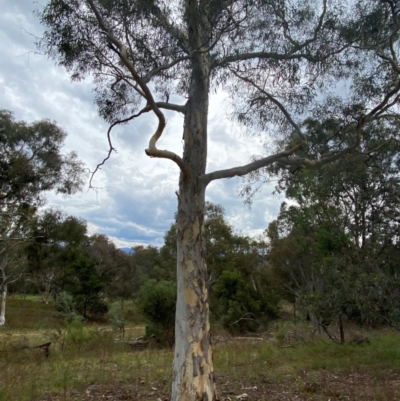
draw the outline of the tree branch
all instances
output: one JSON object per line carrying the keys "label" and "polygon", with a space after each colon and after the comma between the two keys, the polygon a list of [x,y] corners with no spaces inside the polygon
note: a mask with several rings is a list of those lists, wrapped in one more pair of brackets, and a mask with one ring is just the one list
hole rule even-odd
{"label": "tree branch", "polygon": [[179,105],[170,103],[162,102],[157,102],[156,105],[160,108],[173,111],[176,111],[184,114],[186,110],[186,104],[184,105]]}
{"label": "tree branch", "polygon": [[[95,15],[99,25],[106,35],[109,42],[116,46],[119,51],[119,56],[121,61],[129,71],[136,82],[137,82],[147,101],[146,109],[149,106],[156,115],[159,121],[156,131],[151,138],[149,142],[149,148],[145,150],[146,154],[151,157],[165,158],[171,160],[177,164],[185,175],[187,173],[186,168],[181,157],[170,151],[157,149],[156,144],[165,129],[166,123],[165,117],[156,103],[150,90],[145,81],[138,74],[132,61],[128,60],[126,49],[122,42],[115,37],[112,31],[105,22],[94,4],[93,0],[87,0],[88,3]],[[112,151],[112,146],[110,146],[109,156]]]}
{"label": "tree branch", "polygon": [[154,4],[152,4],[151,8],[151,12],[153,16],[157,18],[161,26],[163,26],[167,33],[177,40],[182,46],[183,51],[189,54],[188,47],[188,39],[185,32],[176,27],[169,22],[165,14],[159,7]]}
{"label": "tree branch", "polygon": [[302,59],[304,58],[310,61],[315,62],[322,60],[321,58],[312,56],[304,53],[294,54],[291,52],[284,54],[275,53],[271,52],[249,52],[247,53],[235,54],[227,56],[222,59],[213,61],[212,68],[220,67],[230,63],[230,62],[243,61],[255,59],[272,59],[278,61],[297,59]]}
{"label": "tree branch", "polygon": [[109,145],[109,150],[107,155],[103,160],[102,162],[98,164],[93,172],[92,171],[91,177],[89,181],[89,188],[93,188],[92,185],[92,181],[94,176],[101,166],[103,166],[106,162],[110,158],[113,151],[117,152],[116,151],[112,144],[111,137],[111,130],[117,125],[121,124],[126,123],[139,116],[145,112],[150,111],[150,107],[148,110],[142,109],[140,112],[125,119],[116,121],[110,125],[110,126],[107,132],[107,137]]}
{"label": "tree branch", "polygon": [[[282,54],[271,52],[256,52],[240,53],[229,55],[219,60],[215,60],[211,68],[221,67],[232,62],[249,60],[254,59],[272,59],[278,61],[298,59],[297,60],[305,59],[314,63],[324,61],[333,55],[342,52],[348,45],[342,47],[323,56],[319,55],[314,55],[307,53],[297,53],[314,42],[318,39],[318,34],[322,28],[327,9],[326,5],[328,0],[324,0],[322,12],[319,17],[317,25],[314,30],[312,38],[307,39],[302,43],[297,42],[287,34],[287,28],[284,28],[284,35],[293,46],[289,52]],[[285,24],[286,20],[283,21]]]}
{"label": "tree branch", "polygon": [[153,70],[144,77],[143,80],[146,84],[150,81],[152,77],[160,72],[167,70],[170,68],[183,61],[190,60],[191,58],[191,56],[184,56],[186,57],[181,57],[175,60],[170,63],[159,67]]}
{"label": "tree branch", "polygon": [[231,178],[235,176],[242,176],[246,175],[251,172],[267,166],[279,160],[285,158],[283,157],[288,156],[293,152],[289,151],[287,152],[282,152],[257,160],[246,165],[236,167],[228,169],[221,170],[206,174],[203,178],[203,181],[206,187],[211,181],[226,178]]}
{"label": "tree branch", "polygon": [[260,159],[246,165],[217,171],[207,174],[203,178],[204,184],[207,185],[213,180],[238,176],[242,176],[267,166],[275,162],[285,166],[300,166],[310,168],[316,168],[335,161],[347,154],[353,151],[359,146],[362,137],[363,127],[369,122],[380,116],[381,113],[387,110],[397,102],[397,95],[393,101],[389,100],[400,91],[400,80],[396,82],[395,87],[387,93],[379,104],[358,120],[357,126],[355,142],[344,149],[332,152],[322,156],[320,159],[314,160],[303,157],[297,157],[293,156],[295,152],[301,148],[305,142],[306,138],[297,125],[291,118],[288,112],[280,102],[249,79],[241,76],[231,69],[236,76],[250,83],[260,91],[271,101],[277,105],[293,127],[303,140],[301,143],[290,150],[266,157]]}
{"label": "tree branch", "polygon": [[246,77],[240,75],[234,70],[231,67],[230,70],[235,76],[244,81],[252,85],[253,86],[264,95],[265,95],[267,99],[274,103],[282,112],[288,121],[290,123],[302,140],[302,145],[306,143],[307,139],[301,130],[299,126],[295,123],[290,114],[286,109],[281,102],[250,79]]}
{"label": "tree branch", "polygon": [[310,168],[316,168],[334,161],[355,150],[360,144],[362,136],[362,129],[366,121],[364,117],[359,123],[355,142],[343,150],[331,153],[316,160],[309,159],[304,157],[294,157],[293,154],[303,146],[303,142],[297,145],[290,150],[265,157],[250,163],[246,165],[223,170],[221,170],[206,174],[203,178],[203,181],[206,186],[212,181],[217,179],[230,178],[237,176],[243,176],[264,167],[270,165],[275,162],[287,166],[300,166]]}
{"label": "tree branch", "polygon": [[365,117],[368,120],[370,120],[381,112],[385,111],[395,103],[397,99],[397,96],[394,102],[388,103],[391,97],[400,91],[400,80],[398,80],[395,87],[390,91],[386,95],[383,99],[380,104],[379,104],[368,113]]}

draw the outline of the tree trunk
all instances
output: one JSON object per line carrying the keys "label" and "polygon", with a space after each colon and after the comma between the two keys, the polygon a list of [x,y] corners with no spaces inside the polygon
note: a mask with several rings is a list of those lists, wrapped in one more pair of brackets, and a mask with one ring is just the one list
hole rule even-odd
{"label": "tree trunk", "polygon": [[345,343],[344,329],[342,317],[340,315],[338,319],[338,324],[340,336],[340,343],[343,344]]}
{"label": "tree trunk", "polygon": [[178,218],[177,263],[177,301],[175,335],[175,351],[173,371],[174,378],[173,382],[172,401],[211,401],[215,399],[215,394],[210,332],[207,278],[207,268],[204,258],[205,254],[203,230],[204,210],[199,211],[193,218],[180,210],[183,215]]}
{"label": "tree trunk", "polygon": [[4,284],[3,288],[1,292],[1,299],[0,318],[0,326],[3,326],[5,323],[5,312],[6,306],[7,288],[7,284]]}
{"label": "tree trunk", "polygon": [[48,305],[51,298],[51,294],[50,290],[46,288],[45,291],[41,292],[40,295],[43,302],[47,305]]}
{"label": "tree trunk", "polygon": [[312,323],[314,328],[314,332],[317,332],[320,336],[321,332],[321,328],[320,326],[318,317],[313,313],[308,313],[310,320]]}
{"label": "tree trunk", "polygon": [[188,101],[186,105],[184,131],[184,148],[183,159],[187,172],[181,172],[178,199],[177,228],[177,302],[175,332],[175,351],[173,367],[173,376],[172,401],[211,401],[216,399],[214,381],[209,318],[208,287],[208,276],[205,258],[204,220],[205,208],[205,186],[202,180],[206,169],[207,145],[207,124],[209,81],[209,62],[207,54],[198,54],[192,62],[194,67],[191,81]]}

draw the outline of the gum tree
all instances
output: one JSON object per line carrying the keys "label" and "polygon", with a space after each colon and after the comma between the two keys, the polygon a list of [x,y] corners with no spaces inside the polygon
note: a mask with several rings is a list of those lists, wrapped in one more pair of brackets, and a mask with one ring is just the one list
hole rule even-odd
{"label": "gum tree", "polygon": [[[150,136],[146,155],[171,160],[180,170],[177,219],[177,284],[176,345],[173,368],[172,400],[212,400],[216,398],[210,336],[204,230],[205,191],[211,181],[238,176],[248,176],[250,185],[245,187],[245,193],[251,193],[251,181],[263,179],[265,170],[273,164],[285,165],[294,170],[301,168],[314,168],[354,153],[363,139],[364,128],[379,118],[389,125],[395,123],[399,93],[398,34],[399,30],[398,11],[394,1],[264,0],[51,0],[38,16],[47,28],[39,48],[67,69],[73,79],[81,79],[89,75],[93,76],[99,113],[109,124],[109,157],[113,150],[110,134],[113,125],[132,121],[145,113],[152,113],[157,123],[156,131]],[[269,140],[269,154],[256,156],[247,164],[213,172],[206,171],[208,130],[207,119],[210,91],[224,90],[232,95],[234,107],[231,111],[235,120]],[[311,113],[315,119],[332,115],[342,120],[341,132],[336,133],[347,141],[325,141],[310,156],[300,153],[307,141],[307,133],[300,121]],[[184,115],[182,155],[156,147],[166,127],[165,109]],[[295,138],[291,146],[282,145],[282,139],[290,134]],[[328,94],[335,88],[347,90],[335,98]],[[183,100],[180,104],[168,102],[170,98]]]}
{"label": "gum tree", "polygon": [[76,153],[62,154],[61,151],[66,135],[62,129],[50,121],[44,120],[28,124],[22,121],[15,121],[12,112],[5,110],[0,110],[0,291],[2,299],[0,310],[0,326],[4,325],[7,288],[9,284],[16,281],[23,275],[25,266],[23,264],[24,259],[21,249],[23,243],[34,240],[38,237],[33,233],[33,224],[37,207],[44,204],[44,195],[46,191],[53,190],[59,193],[71,194],[79,190],[82,184],[83,165],[77,158]]}

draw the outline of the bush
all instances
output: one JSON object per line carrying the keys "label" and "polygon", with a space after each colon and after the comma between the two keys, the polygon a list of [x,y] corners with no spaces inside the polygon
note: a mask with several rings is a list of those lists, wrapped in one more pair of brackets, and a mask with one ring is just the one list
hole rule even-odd
{"label": "bush", "polygon": [[261,293],[255,290],[251,284],[243,278],[238,270],[224,270],[221,275],[218,281],[213,287],[214,296],[218,299],[215,303],[217,306],[213,308],[213,312],[217,318],[222,322],[223,327],[232,332],[255,332],[262,326],[265,321],[272,317],[276,317],[276,310],[278,298],[271,293],[265,290]]}
{"label": "bush", "polygon": [[156,338],[158,342],[164,345],[173,345],[174,341],[175,314],[176,304],[176,284],[168,281],[157,281],[152,279],[145,282],[145,283],[140,290],[138,300],[138,306],[147,321],[146,330],[146,337],[148,338],[152,336]]}
{"label": "bush", "polygon": [[62,292],[61,292],[56,296],[54,305],[56,310],[68,321],[70,322],[74,320],[77,316],[76,312],[75,312],[73,299],[72,295],[64,291]]}

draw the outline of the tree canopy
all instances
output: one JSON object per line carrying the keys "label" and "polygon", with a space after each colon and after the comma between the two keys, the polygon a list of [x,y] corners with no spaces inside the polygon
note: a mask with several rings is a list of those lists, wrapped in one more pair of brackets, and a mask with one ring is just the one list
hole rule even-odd
{"label": "tree canopy", "polygon": [[7,204],[16,203],[24,203],[28,205],[33,205],[42,201],[45,192],[51,190],[65,194],[71,194],[80,189],[83,183],[82,177],[83,169],[83,164],[77,159],[77,155],[73,152],[66,154],[60,153],[67,133],[51,121],[44,120],[29,124],[22,121],[16,121],[10,111],[0,110],[0,150],[1,154],[0,163],[0,204],[3,208]]}

